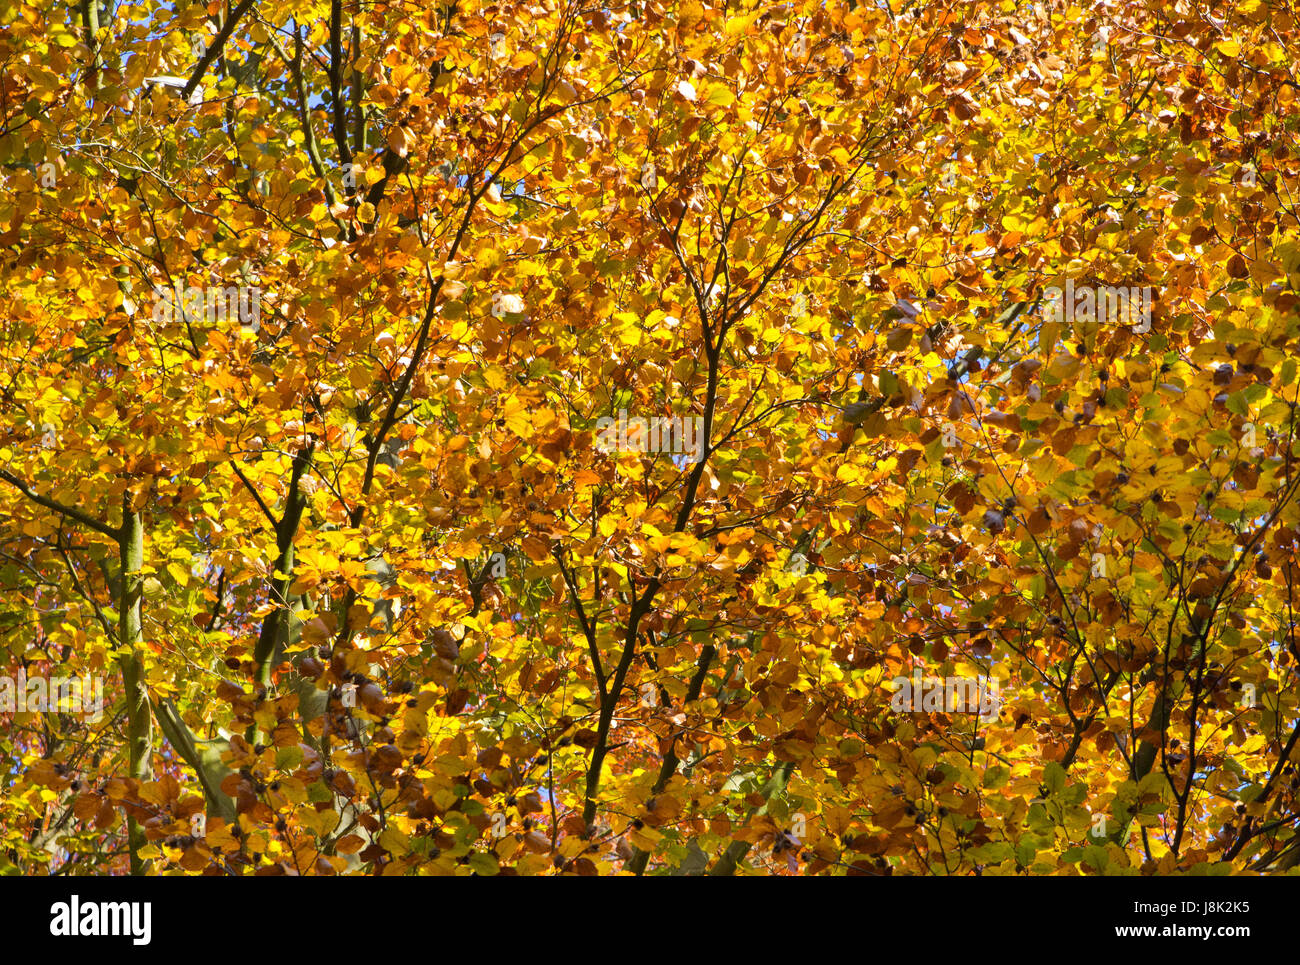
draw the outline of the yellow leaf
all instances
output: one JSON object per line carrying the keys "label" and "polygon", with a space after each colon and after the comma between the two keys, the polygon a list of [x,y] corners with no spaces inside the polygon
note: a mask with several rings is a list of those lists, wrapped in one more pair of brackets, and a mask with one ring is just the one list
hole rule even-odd
{"label": "yellow leaf", "polygon": [[721,107],[725,108],[731,106],[735,101],[735,96],[729,88],[721,84],[710,85],[707,91],[705,99],[706,103],[712,106]]}
{"label": "yellow leaf", "polygon": [[188,586],[191,575],[189,571],[176,563],[168,563],[166,567],[167,571],[179,586],[184,587]]}

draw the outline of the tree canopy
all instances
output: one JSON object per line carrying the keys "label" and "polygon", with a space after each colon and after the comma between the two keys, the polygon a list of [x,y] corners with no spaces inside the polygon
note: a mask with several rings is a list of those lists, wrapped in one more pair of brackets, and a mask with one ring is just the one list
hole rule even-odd
{"label": "tree canopy", "polygon": [[[0,703],[0,871],[27,874],[605,874],[1054,875],[1284,872],[1300,861],[1300,653],[1296,623],[1298,308],[1297,19],[1285,4],[994,2],[437,0],[11,2],[0,21],[0,671],[17,684]],[[102,680],[103,711],[25,700],[32,681]]]}

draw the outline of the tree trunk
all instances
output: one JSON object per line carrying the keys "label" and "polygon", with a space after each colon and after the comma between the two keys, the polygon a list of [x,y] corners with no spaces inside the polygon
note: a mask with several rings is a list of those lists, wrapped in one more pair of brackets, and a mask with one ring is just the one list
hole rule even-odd
{"label": "tree trunk", "polygon": [[[145,682],[141,612],[143,551],[143,530],[140,514],[130,510],[130,493],[123,495],[123,519],[118,538],[121,575],[118,636],[119,662],[122,671],[127,721],[129,777],[144,782],[152,779],[152,724],[151,707]],[[128,817],[128,840],[131,874],[138,875],[147,872],[147,863],[138,856],[145,842],[144,830],[135,818]]]}

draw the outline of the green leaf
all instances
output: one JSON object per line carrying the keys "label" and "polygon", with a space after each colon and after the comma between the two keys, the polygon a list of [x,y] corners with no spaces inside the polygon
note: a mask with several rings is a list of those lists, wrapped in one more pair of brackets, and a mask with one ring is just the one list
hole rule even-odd
{"label": "green leaf", "polygon": [[1017,846],[1015,852],[1015,857],[1020,865],[1027,868],[1033,863],[1037,853],[1037,849],[1032,843],[1022,840]]}
{"label": "green leaf", "polygon": [[995,790],[1004,786],[1008,781],[1010,774],[1009,768],[998,765],[989,768],[985,773],[982,783],[984,787],[991,790]]}
{"label": "green leaf", "polygon": [[468,866],[479,875],[488,876],[494,876],[499,872],[499,866],[497,860],[491,855],[484,852],[475,851],[469,855]]}
{"label": "green leaf", "polygon": [[313,803],[327,803],[333,800],[333,792],[321,781],[317,781],[308,786],[307,793],[308,800]]}
{"label": "green leaf", "polygon": [[1057,762],[1049,762],[1044,770],[1043,779],[1043,783],[1050,793],[1055,793],[1060,791],[1064,787],[1066,779],[1066,773],[1063,767]]}
{"label": "green leaf", "polygon": [[1104,872],[1109,863],[1109,856],[1105,848],[1099,845],[1088,845],[1083,852],[1083,862],[1094,869],[1099,872]]}

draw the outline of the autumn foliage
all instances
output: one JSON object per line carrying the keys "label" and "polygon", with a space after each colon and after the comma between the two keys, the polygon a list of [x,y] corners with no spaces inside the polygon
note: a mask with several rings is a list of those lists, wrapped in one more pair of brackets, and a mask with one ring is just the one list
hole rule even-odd
{"label": "autumn foliage", "polygon": [[[103,714],[0,705],[0,871],[27,874],[1075,874],[1282,873],[1300,862],[1297,429],[1299,26],[1286,4],[987,2],[501,2],[417,0],[11,3],[0,14],[0,676],[103,678]],[[924,679],[979,681],[996,706],[899,700]],[[1093,292],[1150,292],[1149,314],[1119,315]]]}

